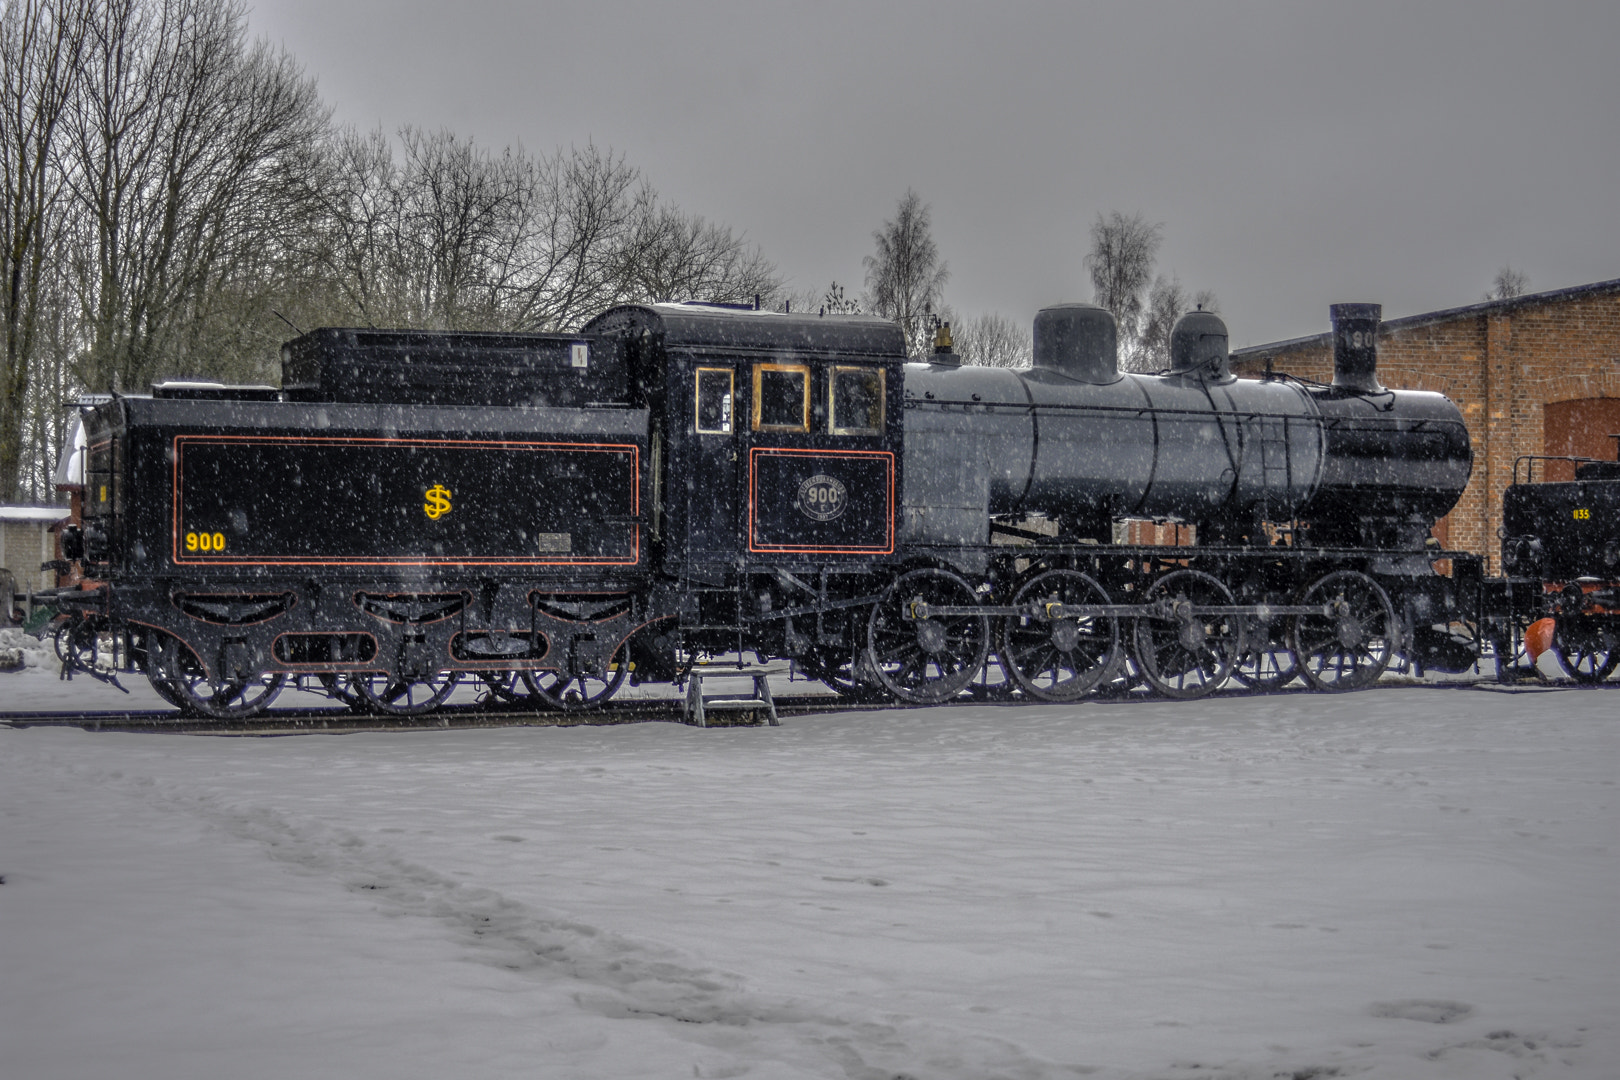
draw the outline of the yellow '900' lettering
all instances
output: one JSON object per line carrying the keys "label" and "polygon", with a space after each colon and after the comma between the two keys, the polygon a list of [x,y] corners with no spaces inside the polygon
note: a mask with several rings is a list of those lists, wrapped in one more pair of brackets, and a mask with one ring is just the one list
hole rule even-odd
{"label": "yellow '900' lettering", "polygon": [[185,536],[185,547],[188,552],[220,553],[225,550],[225,535],[221,532],[188,532]]}

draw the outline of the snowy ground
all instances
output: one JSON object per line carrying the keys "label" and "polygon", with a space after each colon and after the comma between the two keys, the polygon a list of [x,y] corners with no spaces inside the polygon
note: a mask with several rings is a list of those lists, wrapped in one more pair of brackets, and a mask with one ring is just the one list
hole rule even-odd
{"label": "snowy ground", "polygon": [[[973,707],[791,718],[780,728],[699,730],[668,724],[252,739],[0,728],[0,1076],[23,1078],[786,1078],[1479,1078],[1620,1076],[1619,691],[1406,688],[1352,694],[1050,707]],[[39,670],[0,678],[1,709],[29,694],[90,709],[148,706],[82,680],[66,688]]]}

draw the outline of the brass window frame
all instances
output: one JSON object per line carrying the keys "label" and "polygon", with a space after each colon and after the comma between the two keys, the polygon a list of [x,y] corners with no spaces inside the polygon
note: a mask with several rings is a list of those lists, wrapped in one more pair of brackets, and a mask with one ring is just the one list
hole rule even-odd
{"label": "brass window frame", "polygon": [[[834,365],[829,372],[828,387],[828,430],[830,434],[849,436],[882,436],[886,426],[886,373],[883,368],[861,365]],[[837,425],[836,390],[839,373],[876,374],[878,381],[878,425],[874,427],[847,427]]]}
{"label": "brass window frame", "polygon": [[[733,434],[736,429],[736,414],[735,370],[730,367],[700,366],[694,370],[694,432],[700,434]],[[726,428],[703,428],[700,423],[702,399],[702,377],[704,373],[722,372],[727,376],[730,405]]]}
{"label": "brass window frame", "polygon": [[[811,370],[808,364],[790,363],[757,363],[753,365],[752,386],[752,396],[751,431],[807,433],[811,430]],[[762,424],[761,419],[762,391],[762,375],[768,371],[797,373],[803,376],[803,389],[801,411],[801,422],[797,424]]]}

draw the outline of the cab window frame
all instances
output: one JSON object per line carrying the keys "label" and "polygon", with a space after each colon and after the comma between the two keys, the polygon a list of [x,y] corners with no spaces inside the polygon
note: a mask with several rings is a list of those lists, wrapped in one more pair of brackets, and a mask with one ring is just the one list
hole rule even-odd
{"label": "cab window frame", "polygon": [[[811,432],[811,389],[812,373],[809,365],[802,363],[764,362],[754,364],[752,368],[752,410],[750,420],[751,430],[757,432],[805,433]],[[802,390],[799,422],[787,424],[763,423],[763,377],[766,372],[781,372],[800,375]]]}
{"label": "cab window frame", "polygon": [[[829,371],[828,386],[828,434],[843,436],[880,436],[884,434],[886,423],[886,371],[881,367],[862,365],[833,365]],[[877,383],[876,426],[854,426],[838,423],[841,419],[838,408],[837,391],[840,375],[853,374],[870,377],[875,376]]]}
{"label": "cab window frame", "polygon": [[[694,373],[694,407],[693,416],[694,432],[698,434],[709,434],[730,435],[736,431],[736,373],[733,367],[707,366],[698,366]],[[729,404],[726,410],[723,427],[703,427],[704,374],[725,374],[727,381],[727,395]]]}

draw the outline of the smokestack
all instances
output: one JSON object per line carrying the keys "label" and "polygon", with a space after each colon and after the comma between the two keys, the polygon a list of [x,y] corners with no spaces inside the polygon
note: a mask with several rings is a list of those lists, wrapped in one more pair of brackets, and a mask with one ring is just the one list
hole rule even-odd
{"label": "smokestack", "polygon": [[1377,381],[1377,335],[1381,317],[1381,304],[1345,303],[1330,305],[1334,346],[1334,372],[1333,385],[1337,388],[1360,393],[1377,393],[1385,389]]}

